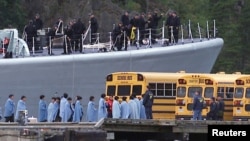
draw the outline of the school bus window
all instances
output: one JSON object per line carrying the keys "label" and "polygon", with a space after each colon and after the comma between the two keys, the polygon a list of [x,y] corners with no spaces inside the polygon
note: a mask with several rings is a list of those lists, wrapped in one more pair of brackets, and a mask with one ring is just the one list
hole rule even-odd
{"label": "school bus window", "polygon": [[226,90],[226,94],[227,98],[233,98],[234,90],[234,88],[232,87],[227,87]]}
{"label": "school bus window", "polygon": [[245,111],[249,112],[250,110],[250,104],[246,104],[245,107]]}
{"label": "school bus window", "polygon": [[142,85],[133,85],[132,89],[132,93],[133,92],[137,95],[141,95],[142,93]]}
{"label": "school bus window", "polygon": [[200,91],[198,92],[202,93],[202,87],[189,87],[188,90],[188,97],[193,97],[196,91]]}
{"label": "school bus window", "polygon": [[115,94],[116,86],[114,85],[109,85],[107,88],[107,95],[110,96],[114,96]]}
{"label": "school bus window", "polygon": [[162,90],[157,90],[156,96],[164,96],[164,91]]}
{"label": "school bus window", "polygon": [[243,98],[244,89],[242,88],[235,88],[235,91],[234,98]]}
{"label": "school bus window", "polygon": [[186,93],[186,87],[178,87],[177,90],[177,97],[185,97]]}
{"label": "school bus window", "polygon": [[218,87],[217,91],[217,95],[222,97],[223,99],[224,97],[224,87]]}
{"label": "school bus window", "polygon": [[204,96],[205,98],[209,98],[213,97],[214,93],[214,88],[212,87],[206,87],[204,92]]}
{"label": "school bus window", "polygon": [[156,83],[149,83],[150,89],[151,87],[151,91],[156,97]]}
{"label": "school bus window", "polygon": [[188,103],[187,105],[187,109],[190,111],[194,110],[193,109],[193,103]]}
{"label": "school bus window", "polygon": [[176,84],[170,83],[166,83],[165,86],[165,96],[176,96]]}
{"label": "school bus window", "polygon": [[131,95],[130,88],[131,90],[131,86],[129,85],[120,85],[119,87],[118,85],[118,90],[117,95],[120,96],[127,96]]}
{"label": "school bus window", "polygon": [[246,93],[245,97],[248,98],[250,98],[250,88],[246,88]]}

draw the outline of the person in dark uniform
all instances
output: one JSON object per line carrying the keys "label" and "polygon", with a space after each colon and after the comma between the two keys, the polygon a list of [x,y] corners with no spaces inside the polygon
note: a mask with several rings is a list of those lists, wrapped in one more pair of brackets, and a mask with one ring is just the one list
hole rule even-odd
{"label": "person in dark uniform", "polygon": [[128,11],[124,11],[126,12],[121,16],[121,21],[122,25],[128,28],[128,27],[130,23],[129,15]]}
{"label": "person in dark uniform", "polygon": [[54,53],[52,51],[53,44],[53,40],[55,37],[57,29],[58,31],[58,27],[59,26],[55,25],[54,26],[48,33],[49,40],[48,53],[50,55],[54,55]]}
{"label": "person in dark uniform", "polygon": [[153,38],[152,42],[153,44],[157,42],[156,41],[155,39],[157,38],[157,30],[159,21],[162,17],[163,14],[159,15],[158,14],[158,10],[154,10],[154,14],[153,12],[152,17],[154,22],[153,23],[152,33],[151,31],[152,35],[152,40]]}
{"label": "person in dark uniform", "polygon": [[153,119],[152,112],[152,108],[154,100],[154,96],[150,89],[150,86],[147,86],[147,90],[144,95],[143,104],[145,108],[146,118],[149,119]]}
{"label": "person in dark uniform", "polygon": [[71,54],[72,53],[72,49],[71,42],[73,35],[73,31],[72,27],[73,25],[73,21],[71,21],[70,20],[69,25],[66,26],[65,30],[66,42],[64,42],[63,50],[64,50],[62,54]]}
{"label": "person in dark uniform", "polygon": [[139,28],[140,36],[139,43],[140,45],[144,43],[142,42],[145,37],[145,25],[146,27],[145,15],[146,14],[142,13],[139,18],[140,22],[139,23]]}
{"label": "person in dark uniform", "polygon": [[[37,34],[36,33],[36,29],[35,25],[34,25],[32,20],[30,20],[28,25],[26,26],[24,30],[26,34],[26,41],[30,51],[31,49],[32,51],[33,43],[35,47],[35,42]],[[34,43],[32,42],[34,41]],[[34,40],[33,39],[34,37]]]}
{"label": "person in dark uniform", "polygon": [[207,114],[207,120],[217,120],[218,107],[218,103],[216,102],[214,97],[211,97],[210,100],[210,110]]}
{"label": "person in dark uniform", "polygon": [[218,120],[221,120],[221,122],[224,118],[223,114],[224,116],[225,104],[221,96],[219,96],[217,97],[218,107],[218,115],[217,116]]}
{"label": "person in dark uniform", "polygon": [[97,20],[94,15],[95,14],[90,14],[90,22],[91,28],[90,26],[91,32],[91,44],[94,44],[96,40],[96,36],[97,37],[96,35],[98,30],[98,24]]}
{"label": "person in dark uniform", "polygon": [[[180,19],[177,15],[176,12],[171,12],[168,17],[167,20],[166,24],[168,31],[169,42],[179,43],[178,42],[178,38],[180,23]],[[173,39],[172,36],[172,31],[173,33]]]}
{"label": "person in dark uniform", "polygon": [[[114,29],[112,33],[112,38],[114,46],[115,47],[116,47],[118,51],[120,51],[122,47],[123,46],[120,46],[121,39],[122,29],[122,25],[123,27],[122,23],[118,23],[118,24]],[[113,50],[115,49],[113,48],[112,48]]]}
{"label": "person in dark uniform", "polygon": [[[152,30],[154,27],[155,23],[153,22],[155,22],[153,18],[151,13],[148,13],[148,17],[147,24],[148,25],[147,28],[150,29],[151,29],[151,34],[152,36]],[[151,43],[155,43],[156,42],[154,38],[151,36],[151,42]],[[150,31],[148,29],[148,32],[146,36],[149,40]]]}
{"label": "person in dark uniform", "polygon": [[33,20],[33,24],[35,25],[36,30],[41,30],[43,27],[43,22],[40,18],[40,16],[41,15],[37,14],[35,16],[34,22]]}
{"label": "person in dark uniform", "polygon": [[84,33],[86,29],[85,25],[81,20],[81,18],[78,18],[77,22],[72,25],[72,29],[73,33],[71,43],[72,47],[76,50],[73,51],[78,51],[79,49],[79,52],[82,52],[82,36]]}
{"label": "person in dark uniform", "polygon": [[204,99],[201,95],[199,91],[196,91],[194,95],[193,102],[193,120],[202,120],[202,116],[201,115],[203,107],[204,101]]}
{"label": "person in dark uniform", "polygon": [[130,34],[130,39],[132,42],[131,43],[132,45],[136,45],[137,37],[137,30],[139,29],[140,25],[140,18],[139,14],[136,14],[130,21],[130,26],[131,26],[129,30],[131,31]]}

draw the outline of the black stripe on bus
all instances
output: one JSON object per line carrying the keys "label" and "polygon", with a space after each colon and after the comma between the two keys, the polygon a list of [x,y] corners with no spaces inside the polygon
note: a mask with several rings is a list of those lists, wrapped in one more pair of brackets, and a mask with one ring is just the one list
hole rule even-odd
{"label": "black stripe on bus", "polygon": [[161,106],[159,105],[166,106],[176,106],[176,104],[174,103],[156,103],[152,104],[154,105]]}
{"label": "black stripe on bus", "polygon": [[155,95],[154,99],[175,99],[177,97],[156,97]]}
{"label": "black stripe on bus", "polygon": [[152,113],[164,113],[175,114],[175,111],[152,111]]}

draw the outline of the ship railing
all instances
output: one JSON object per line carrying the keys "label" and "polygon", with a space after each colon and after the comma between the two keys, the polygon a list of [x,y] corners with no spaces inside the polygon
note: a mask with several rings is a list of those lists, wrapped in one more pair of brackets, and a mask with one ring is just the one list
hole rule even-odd
{"label": "ship railing", "polygon": [[[163,46],[174,45],[178,44],[175,43],[173,29],[171,29],[171,38],[168,37],[168,31],[165,25],[165,21],[163,21],[162,26],[156,29],[148,28],[141,30],[137,28],[134,33],[134,39],[130,38],[130,40],[127,46],[131,48],[131,47],[135,46],[138,50],[142,44],[147,46],[145,48],[152,48],[152,40],[157,41],[157,43]],[[189,43],[193,43],[194,39],[198,38],[200,42],[206,39],[208,40],[217,37],[218,32],[216,26],[215,20],[213,20],[212,24],[206,21],[206,25],[202,27],[200,23],[194,24],[193,25],[189,19],[188,24],[181,24],[179,28],[179,39],[181,40],[181,44]],[[81,34],[81,38],[78,43],[82,50],[91,49],[94,51],[96,49],[99,51],[103,49],[107,51],[115,51],[115,43],[112,37],[112,32],[104,33],[91,33],[90,24],[85,33]],[[66,48],[69,46],[67,42],[67,35],[63,35],[58,37],[54,38],[53,42],[53,46],[58,44],[62,46],[67,44]],[[37,36],[32,38],[32,42],[28,44],[30,50],[33,56],[35,55],[36,51],[37,42],[36,41]],[[48,48],[52,49],[52,40],[48,39],[48,44],[42,47],[43,49]],[[23,35],[23,39],[28,43],[27,35],[24,31]],[[75,50],[76,43],[74,43],[71,45],[74,52]],[[125,37],[123,43],[123,49],[125,46],[125,41],[126,43]],[[113,24],[113,28],[115,28],[115,24]],[[86,40],[89,36],[89,41]],[[88,41],[91,44],[86,44]]]}

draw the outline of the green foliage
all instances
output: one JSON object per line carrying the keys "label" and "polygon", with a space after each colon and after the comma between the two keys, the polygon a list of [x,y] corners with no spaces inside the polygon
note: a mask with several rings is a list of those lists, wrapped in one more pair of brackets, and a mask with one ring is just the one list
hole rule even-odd
{"label": "green foliage", "polygon": [[0,22],[0,28],[12,27],[16,28],[21,29],[24,27],[26,19],[25,18],[26,13],[24,9],[23,10],[20,4],[20,1],[16,0],[1,0],[0,3]]}

